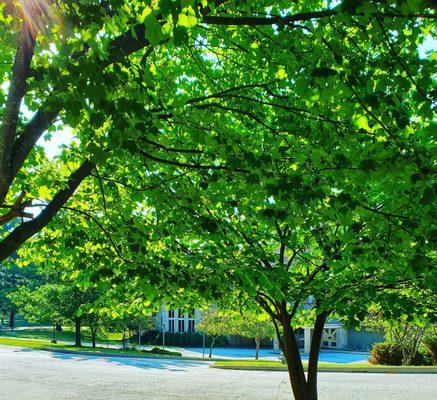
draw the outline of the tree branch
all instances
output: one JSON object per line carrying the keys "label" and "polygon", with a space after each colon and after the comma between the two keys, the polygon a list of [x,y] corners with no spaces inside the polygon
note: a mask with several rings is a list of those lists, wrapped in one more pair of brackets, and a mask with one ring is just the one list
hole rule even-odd
{"label": "tree branch", "polygon": [[[202,21],[203,23],[211,25],[256,26],[287,25],[292,25],[296,22],[308,21],[338,16],[339,15],[347,15],[359,17],[365,17],[365,14],[357,12],[348,14],[338,9],[331,10],[326,10],[293,14],[287,16],[273,15],[266,17],[237,17],[215,16],[205,16]],[[406,14],[391,12],[393,13],[389,13],[376,12],[367,17],[394,18],[401,18],[414,19],[418,18],[431,19],[437,18],[437,14],[426,13]]]}
{"label": "tree branch", "polygon": [[0,261],[2,261],[13,254],[24,242],[44,228],[53,218],[56,214],[72,196],[80,184],[92,171],[96,164],[88,160],[85,160],[78,169],[71,174],[65,188],[58,192],[39,215],[32,220],[22,223],[6,236],[0,243]]}
{"label": "tree branch", "polygon": [[[63,106],[49,109],[46,104],[43,104],[30,121],[21,134],[15,141],[12,150],[12,163],[6,189],[7,190],[19,171],[28,155],[45,130],[47,130],[53,123],[55,119],[63,109]],[[100,63],[101,68],[105,68],[114,63],[150,44],[145,35],[145,29],[144,25],[138,25],[128,32],[113,40],[109,47],[108,55],[107,59]],[[78,53],[71,58],[78,59],[87,54],[85,53]],[[53,92],[49,96],[54,96]]]}
{"label": "tree branch", "polygon": [[18,45],[12,70],[12,75],[4,112],[3,116],[2,127],[0,134],[0,204],[3,202],[9,190],[11,180],[10,177],[11,173],[10,168],[11,162],[12,150],[17,128],[19,111],[25,92],[26,81],[29,74],[35,43],[35,37],[31,34],[29,23],[24,20],[21,28]]}
{"label": "tree branch", "polygon": [[177,161],[160,158],[150,154],[142,150],[138,149],[139,153],[145,158],[156,162],[175,166],[180,167],[191,169],[216,170],[223,170],[235,172],[243,172],[247,174],[248,170],[239,168],[233,169],[227,166],[221,165],[211,165],[193,164],[185,163]]}

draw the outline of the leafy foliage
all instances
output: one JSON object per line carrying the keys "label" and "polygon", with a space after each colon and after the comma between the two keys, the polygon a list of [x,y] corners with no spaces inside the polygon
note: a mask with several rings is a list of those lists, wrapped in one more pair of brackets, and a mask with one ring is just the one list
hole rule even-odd
{"label": "leafy foliage", "polygon": [[423,340],[423,344],[425,348],[426,348],[431,356],[431,358],[433,365],[437,365],[437,338],[435,326],[425,337]]}

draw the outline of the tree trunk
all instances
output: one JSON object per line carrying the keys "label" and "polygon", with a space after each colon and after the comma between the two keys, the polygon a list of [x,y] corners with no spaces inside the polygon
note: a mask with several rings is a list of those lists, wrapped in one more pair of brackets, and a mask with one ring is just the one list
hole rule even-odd
{"label": "tree trunk", "polygon": [[327,317],[327,313],[323,312],[321,314],[317,315],[314,327],[313,334],[311,341],[310,353],[308,363],[307,384],[308,400],[317,400],[318,396],[317,391],[317,374],[318,362],[320,350],[320,346],[323,333],[323,328]]}
{"label": "tree trunk", "polygon": [[255,356],[255,360],[258,360],[259,358],[260,341],[260,339],[259,338],[255,338],[256,350]]}
{"label": "tree trunk", "polygon": [[123,330],[122,345],[123,350],[126,350],[126,333],[124,328]]}
{"label": "tree trunk", "polygon": [[141,335],[142,329],[141,331],[141,326],[139,323],[138,328],[138,347],[139,351],[141,347]]}
{"label": "tree trunk", "polygon": [[55,344],[57,343],[56,336],[56,328],[57,324],[53,324],[53,329],[52,340],[51,342]]}
{"label": "tree trunk", "polygon": [[15,308],[12,306],[10,310],[9,326],[11,330],[13,330],[15,326]]}
{"label": "tree trunk", "polygon": [[58,332],[62,332],[62,327],[61,323],[56,323],[56,331]]}
{"label": "tree trunk", "polygon": [[75,325],[75,346],[80,347],[82,346],[81,341],[81,320],[80,318],[76,318],[74,319]]}
{"label": "tree trunk", "polygon": [[295,400],[313,400],[308,395],[308,389],[302,362],[294,333],[288,318],[284,318],[281,322],[283,330],[283,343],[284,347],[283,350],[287,363],[288,372],[294,397]]}
{"label": "tree trunk", "polygon": [[211,347],[210,345],[209,358],[213,357],[212,356],[212,351],[216,338],[213,337],[212,340]]}

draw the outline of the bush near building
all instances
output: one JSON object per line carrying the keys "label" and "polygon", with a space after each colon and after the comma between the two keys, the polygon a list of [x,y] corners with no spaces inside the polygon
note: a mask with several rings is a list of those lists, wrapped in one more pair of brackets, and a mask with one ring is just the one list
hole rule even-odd
{"label": "bush near building", "polygon": [[[402,349],[397,344],[384,342],[374,344],[370,352],[370,356],[369,361],[373,364],[385,365],[398,366],[402,365],[403,356]],[[417,353],[412,360],[411,365],[432,365],[431,358],[428,352],[423,350]]]}
{"label": "bush near building", "polygon": [[[165,332],[165,345],[171,346],[192,347],[203,347],[203,335],[197,332],[191,333],[175,333]],[[144,331],[141,336],[141,344],[161,345],[163,341],[163,337],[162,333],[155,330],[148,331]],[[218,347],[226,347],[230,344],[226,336],[219,336],[214,343]],[[206,335],[205,340],[205,346],[208,347],[212,344],[212,338],[208,335]],[[132,341],[136,341],[136,337],[133,337]]]}

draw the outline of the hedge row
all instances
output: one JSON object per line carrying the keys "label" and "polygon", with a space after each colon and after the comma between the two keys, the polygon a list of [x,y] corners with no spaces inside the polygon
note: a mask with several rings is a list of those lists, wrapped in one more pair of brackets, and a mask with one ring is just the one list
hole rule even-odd
{"label": "hedge row", "polygon": [[[191,333],[175,333],[165,332],[165,344],[169,346],[194,347],[202,347],[203,341],[203,335],[197,332]],[[149,330],[142,333],[141,338],[141,343],[144,344],[157,345],[161,345],[163,340],[162,333],[156,330]],[[216,339],[215,344],[216,347],[226,347],[229,345],[227,337],[221,336]],[[205,340],[205,344],[208,348],[211,345],[212,339],[209,335],[206,335]],[[133,336],[133,341],[137,341],[137,337]]]}

